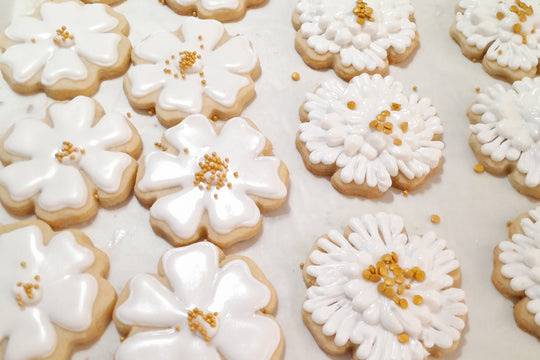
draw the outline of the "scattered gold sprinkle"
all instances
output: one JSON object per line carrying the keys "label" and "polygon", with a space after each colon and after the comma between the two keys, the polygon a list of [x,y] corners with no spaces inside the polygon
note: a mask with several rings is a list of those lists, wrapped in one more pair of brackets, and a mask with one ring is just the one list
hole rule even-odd
{"label": "scattered gold sprinkle", "polygon": [[366,20],[373,22],[374,20],[373,13],[373,9],[367,5],[366,1],[357,0],[356,5],[353,10],[353,13],[356,15],[358,24],[362,25],[364,24]]}
{"label": "scattered gold sprinkle", "polygon": [[398,339],[400,343],[405,344],[403,343],[408,343],[409,341],[409,335],[405,333],[402,333],[398,335]]}
{"label": "scattered gold sprinkle", "polygon": [[416,305],[421,305],[423,302],[423,297],[420,295],[414,295],[412,299],[413,303]]}
{"label": "scattered gold sprinkle", "polygon": [[195,11],[193,11],[192,14],[192,16],[196,17],[197,16],[197,12]]}
{"label": "scattered gold sprinkle", "polygon": [[397,111],[401,110],[401,104],[397,103],[392,103],[391,106],[392,111]]}
{"label": "scattered gold sprinkle", "polygon": [[485,170],[484,166],[480,163],[478,163],[474,165],[473,170],[477,173],[479,174],[484,172]]}
{"label": "scattered gold sprinkle", "polygon": [[498,20],[502,20],[505,16],[504,13],[499,11],[498,13],[497,11],[496,17]]}
{"label": "scattered gold sprinkle", "polygon": [[214,121],[217,121],[219,119],[217,115],[215,113],[212,117],[213,122]]}
{"label": "scattered gold sprinkle", "polygon": [[155,142],[154,145],[157,149],[164,151],[168,150],[167,149],[166,145],[162,144],[164,143],[159,142]]}
{"label": "scattered gold sprinkle", "polygon": [[418,89],[419,88],[415,85],[414,86],[413,84],[412,89],[415,93]]}
{"label": "scattered gold sprinkle", "polygon": [[408,131],[408,122],[403,122],[399,124],[399,126],[401,130],[403,133],[407,133]]}
{"label": "scattered gold sprinkle", "polygon": [[353,110],[357,109],[356,108],[356,102],[355,102],[351,100],[352,101],[347,102],[347,105],[348,109]]}
{"label": "scattered gold sprinkle", "polygon": [[128,118],[131,118],[132,116],[131,112],[127,112],[127,114],[126,114]]}
{"label": "scattered gold sprinkle", "polygon": [[393,144],[397,146],[401,146],[402,144],[402,140],[398,138],[396,138],[393,140]]}
{"label": "scattered gold sprinkle", "polygon": [[299,81],[300,79],[300,74],[297,72],[293,72],[291,75],[291,79],[294,81]]}
{"label": "scattered gold sprinkle", "polygon": [[431,222],[435,224],[439,224],[441,220],[440,216],[436,214],[432,214],[430,218]]}
{"label": "scattered gold sprinkle", "polygon": [[403,190],[402,193],[404,197],[408,197],[409,193],[408,190]]}
{"label": "scattered gold sprinkle", "polygon": [[22,261],[21,260],[20,265],[22,268],[26,268],[27,267],[27,263],[24,261]]}
{"label": "scattered gold sprinkle", "polygon": [[218,313],[205,313],[198,308],[194,308],[193,310],[188,311],[188,326],[191,332],[195,333],[199,333],[202,338],[207,342],[209,342],[210,338],[206,329],[200,322],[199,324],[198,318],[200,318],[213,329],[217,326],[217,319]]}
{"label": "scattered gold sprinkle", "polygon": [[475,87],[475,91],[476,93],[480,93],[481,89],[480,87]]}
{"label": "scattered gold sprinkle", "polygon": [[84,150],[72,144],[71,142],[67,141],[63,141],[61,149],[59,150],[55,153],[55,157],[58,162],[63,162],[64,159],[67,158],[73,161],[74,160],[76,159],[76,154],[79,153],[84,154],[85,152]]}

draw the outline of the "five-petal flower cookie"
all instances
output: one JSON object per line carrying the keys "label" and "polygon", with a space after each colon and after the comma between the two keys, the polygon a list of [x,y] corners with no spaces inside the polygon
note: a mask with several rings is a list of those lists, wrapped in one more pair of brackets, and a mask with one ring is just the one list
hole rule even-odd
{"label": "five-petal flower cookie", "polygon": [[478,94],[468,113],[472,133],[469,142],[477,158],[487,171],[496,175],[508,175],[510,182],[519,192],[540,199],[540,79],[525,78],[516,82],[508,89],[499,84],[490,87]]}
{"label": "five-petal flower cookie", "polygon": [[401,216],[379,213],[351,219],[344,233],[333,230],[319,239],[304,266],[304,280],[307,286],[307,298],[303,306],[303,317],[305,323],[322,349],[331,354],[342,354],[352,351],[354,359],[385,360],[422,360],[434,355],[451,352],[457,347],[464,327],[467,307],[464,303],[465,292],[459,288],[460,275],[459,264],[453,251],[449,250],[445,241],[431,231],[421,235],[407,235]]}
{"label": "five-petal flower cookie", "polygon": [[110,322],[116,297],[113,287],[105,280],[109,267],[108,259],[105,254],[93,246],[91,241],[82,233],[76,230],[54,233],[47,224],[34,220],[0,226],[0,344],[0,358],[7,360],[54,359],[60,360],[69,359],[75,347],[95,342]]}
{"label": "five-petal flower cookie", "polygon": [[125,18],[107,5],[99,4],[83,4],[76,0],[57,1],[44,1],[40,6],[36,17],[25,16],[16,18],[12,22],[0,36],[0,69],[5,79],[16,92],[26,94],[44,90],[49,96],[58,100],[65,100],[80,95],[90,96],[96,92],[102,80],[118,76],[126,71],[130,63],[130,43],[126,36],[129,30],[129,26]]}
{"label": "five-petal flower cookie", "polygon": [[150,206],[150,222],[155,231],[176,246],[186,245],[205,237],[221,247],[227,247],[239,241],[253,237],[261,228],[262,220],[261,212],[278,208],[285,202],[287,195],[288,171],[284,163],[272,155],[270,142],[257,130],[253,124],[242,118],[234,118],[226,122],[214,123],[202,115],[191,115],[178,125],[165,131],[162,142],[158,144],[161,150],[150,153],[141,161],[134,193],[145,206]]}
{"label": "five-petal flower cookie", "polygon": [[246,257],[231,256],[225,257],[218,247],[208,242],[201,242],[186,247],[170,250],[162,256],[157,275],[141,274],[131,279],[121,294],[113,317],[120,333],[126,337],[116,353],[115,360],[145,360],[149,359],[172,360],[182,359],[189,360],[209,359],[238,360],[279,360],[283,351],[283,341],[280,328],[272,315],[276,311],[277,301],[275,292],[255,263]]}
{"label": "five-petal flower cookie", "polygon": [[313,93],[308,93],[306,99],[300,110],[301,122],[296,143],[306,166],[310,171],[318,175],[331,175],[332,185],[342,193],[367,197],[380,197],[392,186],[407,191],[418,188],[441,163],[443,144],[440,140],[443,130],[435,109],[428,98],[421,98],[414,92],[408,98],[403,92],[403,86],[391,77],[362,74],[346,84],[339,80],[327,80]]}
{"label": "five-petal flower cookie", "polygon": [[455,41],[459,44],[464,55],[474,61],[482,61],[483,67],[490,75],[503,77],[509,81],[515,81],[527,77],[534,77],[538,71],[538,63],[540,56],[540,32],[538,28],[540,24],[540,3],[535,0],[460,0],[458,4],[455,22],[451,29],[451,34]]}
{"label": "five-petal flower cookie", "polygon": [[0,142],[0,159],[6,167],[0,169],[0,200],[6,209],[16,215],[25,215],[34,213],[55,228],[66,227],[72,224],[88,221],[96,215],[99,205],[106,207],[114,206],[125,200],[131,193],[137,169],[136,159],[143,148],[137,131],[123,115],[118,113],[103,114],[103,110],[98,103],[88,97],[77,97],[69,102],[55,103],[48,108],[47,116],[44,120],[34,119],[20,120],[9,129]]}
{"label": "five-petal flower cookie", "polygon": [[296,10],[293,14],[293,24],[297,32],[295,43],[296,49],[308,66],[316,69],[333,68],[336,73],[346,81],[361,73],[378,74],[386,74],[390,64],[402,62],[411,56],[419,43],[414,16],[414,8],[410,0],[299,0]]}
{"label": "five-petal flower cookie", "polygon": [[508,230],[508,240],[501,242],[494,250],[494,267],[492,277],[493,284],[501,293],[515,302],[514,309],[514,317],[519,327],[540,339],[540,210],[540,206],[532,210],[509,223]]}
{"label": "five-petal flower cookie", "polygon": [[185,20],[179,34],[164,32],[154,33],[134,47],[132,54],[134,65],[127,73],[124,83],[124,89],[133,108],[144,110],[154,109],[159,120],[166,128],[175,125],[191,114],[200,113],[214,119],[226,119],[239,115],[244,108],[253,98],[255,93],[253,80],[257,77],[260,71],[259,62],[250,42],[243,36],[230,37],[226,32],[223,24],[215,20],[202,20],[191,17]]}
{"label": "five-petal flower cookie", "polygon": [[184,15],[190,15],[197,16],[200,18],[210,18],[225,22],[237,20],[241,19],[245,14],[249,7],[254,7],[263,5],[268,0],[162,0],[162,2],[168,5],[173,10],[179,14]]}

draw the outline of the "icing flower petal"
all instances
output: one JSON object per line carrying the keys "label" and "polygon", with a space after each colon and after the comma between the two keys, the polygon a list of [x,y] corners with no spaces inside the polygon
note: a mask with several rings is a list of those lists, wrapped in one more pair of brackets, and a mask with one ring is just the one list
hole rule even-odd
{"label": "icing flower petal", "polygon": [[182,47],[182,43],[177,36],[169,32],[158,32],[150,35],[139,43],[134,49],[136,55],[145,60],[153,63],[157,63],[177,52]]}
{"label": "icing flower petal", "polygon": [[48,60],[42,72],[41,81],[44,85],[53,85],[58,81],[62,79],[79,80],[83,80],[87,78],[88,74],[86,66],[75,52],[69,49],[58,48]]}
{"label": "icing flower petal", "polygon": [[40,41],[36,43],[21,43],[8,47],[0,56],[0,62],[9,66],[13,77],[16,82],[21,83],[28,81],[42,69],[54,52],[55,49],[51,42],[45,41]]}
{"label": "icing flower petal", "polygon": [[46,179],[43,183],[40,194],[37,201],[40,207],[45,208],[49,211],[56,211],[67,207],[78,208],[86,203],[88,196],[88,190],[84,179],[78,169],[70,166],[58,165],[51,176]]}
{"label": "icing flower petal", "polygon": [[260,211],[253,200],[246,195],[243,191],[237,190],[233,187],[230,191],[218,192],[218,201],[213,201],[208,204],[208,215],[210,224],[216,232],[224,234],[230,232],[239,227],[252,227],[256,225],[260,219]]}
{"label": "icing flower petal", "polygon": [[[201,20],[195,17],[187,17],[182,26],[182,31],[183,37],[186,43],[197,43],[201,41],[205,49],[213,50],[221,39],[225,31],[223,24],[216,20]],[[203,38],[199,40],[200,34],[204,34]]]}
{"label": "icing flower petal", "polygon": [[178,332],[173,329],[168,330],[141,332],[127,338],[120,346],[115,356],[115,360],[144,360],[158,358],[161,360],[176,360],[180,357],[188,359],[220,360],[222,358],[215,349],[203,340],[191,334],[188,329],[181,329]]}
{"label": "icing flower petal", "polygon": [[41,270],[48,279],[53,280],[59,280],[70,274],[77,274],[83,272],[94,263],[94,255],[90,250],[78,244],[71,232],[64,231],[55,234],[43,251],[48,260],[48,264],[62,265],[60,266],[44,266]]}
{"label": "icing flower petal", "polygon": [[61,140],[56,133],[52,130],[50,126],[41,121],[30,119],[24,119],[14,124],[10,134],[4,142],[5,149],[14,155],[24,158],[30,158],[47,155],[55,151],[58,144]]}
{"label": "icing flower petal", "polygon": [[114,29],[118,25],[118,20],[107,12],[107,7],[102,4],[88,4],[84,5],[73,1],[58,3],[45,3],[41,5],[40,10],[42,19],[46,22],[54,25],[54,29],[58,28],[64,25],[71,27],[75,25],[89,31],[104,32]]}
{"label": "icing flower petal", "polygon": [[[243,360],[260,359],[270,359],[278,347],[280,336],[280,329],[276,322],[271,318],[259,315],[253,315],[242,317],[234,317],[233,322],[227,318],[220,324],[220,328],[217,335],[213,340],[217,349],[222,356],[227,359]],[[232,339],[242,339],[241,343]]]}
{"label": "icing flower petal", "polygon": [[59,132],[76,132],[90,128],[94,121],[95,115],[95,104],[93,99],[87,97],[79,96],[68,102],[62,103],[55,103],[50,106],[48,111],[50,115],[54,128]]}
{"label": "icing flower petal", "polygon": [[[16,323],[10,333],[5,352],[5,359],[22,359],[41,358],[45,357],[54,350],[57,336],[53,326],[48,319],[46,314],[35,308],[31,308],[24,311],[20,312]],[[27,345],[32,343],[32,347]]]}
{"label": "icing flower petal", "polygon": [[245,165],[238,168],[239,173],[243,174],[242,177],[246,193],[250,195],[259,196],[266,198],[282,198],[286,196],[287,190],[279,175],[279,170],[281,165],[281,161],[273,157],[257,157],[257,158]]}
{"label": "icing flower petal", "polygon": [[214,10],[232,9],[236,9],[240,6],[239,1],[240,0],[201,0],[201,3],[204,8],[211,11]]}
{"label": "icing flower petal", "polygon": [[76,40],[76,50],[79,55],[88,61],[97,65],[107,67],[112,66],[116,63],[119,56],[118,51],[118,45],[121,39],[120,35],[113,33],[99,33],[88,31],[80,31],[75,34]]}
{"label": "icing flower petal", "polygon": [[180,151],[186,148],[190,151],[195,150],[199,150],[211,146],[215,141],[217,137],[216,133],[212,125],[205,116],[196,113],[185,118],[183,122],[176,126],[165,131],[165,137],[167,142],[174,146],[179,151]]}
{"label": "icing flower petal", "polygon": [[153,191],[171,188],[175,187],[192,180],[193,167],[196,165],[190,158],[179,158],[169,153],[163,152],[154,152],[147,155],[144,160],[145,170],[144,175],[137,184],[138,189],[142,191]]}
{"label": "icing flower petal", "polygon": [[202,97],[203,89],[201,85],[200,80],[194,77],[187,77],[186,79],[180,80],[169,80],[164,87],[159,96],[159,103],[162,108],[166,110],[179,110],[188,113],[197,113],[202,111],[203,101]]}
{"label": "icing flower petal", "polygon": [[[210,311],[214,311],[227,316],[240,317],[249,317],[266,306],[270,300],[270,292],[267,287],[255,278],[253,276],[247,264],[243,261],[233,261],[224,265],[215,278],[214,287],[213,299],[208,307]],[[225,331],[228,337],[229,332]],[[221,327],[220,332],[224,330]]]}
{"label": "icing flower petal", "polygon": [[233,73],[242,74],[248,73],[254,69],[258,61],[258,58],[254,51],[252,46],[248,39],[243,36],[237,36],[232,38],[208,55],[207,60],[209,65],[219,64],[220,63],[225,65],[225,69]]}
{"label": "icing flower petal", "polygon": [[45,163],[38,160],[30,160],[17,162],[0,169],[0,184],[5,187],[9,193],[11,198],[16,201],[22,201],[30,199],[33,196],[37,194],[47,181],[46,177],[42,176],[45,174],[52,174],[54,170],[49,163]]}
{"label": "icing flower petal", "polygon": [[133,66],[129,69],[127,75],[130,81],[132,94],[136,97],[142,97],[160,89],[166,84],[166,76],[163,71],[163,67],[161,65],[147,64],[140,64],[142,65]]}
{"label": "icing flower petal", "polygon": [[119,191],[123,177],[116,176],[123,173],[132,163],[132,159],[127,153],[97,150],[87,151],[80,161],[79,165],[83,171],[87,174],[98,189],[108,193],[114,193]]}
{"label": "icing flower petal", "polygon": [[237,117],[227,121],[221,130],[219,137],[216,140],[215,148],[218,152],[227,154],[232,153],[233,148],[237,148],[238,144],[237,143],[238,139],[242,139],[242,151],[240,155],[250,159],[259,155],[264,149],[266,142],[265,136],[252,127],[247,121],[242,118]]}
{"label": "icing flower petal", "polygon": [[240,90],[250,84],[250,80],[244,76],[238,75],[217,67],[205,67],[205,76],[207,84],[204,88],[204,93],[213,100],[220,104],[231,108],[237,101]]}
{"label": "icing flower petal", "polygon": [[27,42],[32,40],[30,39],[47,39],[51,37],[50,29],[45,23],[33,17],[23,16],[12,19],[14,20],[12,22],[6,29],[4,34],[15,41],[22,41]]}
{"label": "icing flower petal", "polygon": [[122,145],[129,141],[133,135],[133,131],[130,127],[129,123],[124,116],[118,113],[106,113],[89,131],[89,135],[86,135],[87,139],[81,139],[81,145],[94,146],[99,146],[108,149]]}
{"label": "icing flower petal", "polygon": [[173,293],[153,276],[145,274],[141,274],[134,277],[129,284],[129,295],[126,301],[121,304],[116,310],[115,314],[116,318],[128,325],[135,325],[156,328],[172,328],[186,319],[185,306]]}

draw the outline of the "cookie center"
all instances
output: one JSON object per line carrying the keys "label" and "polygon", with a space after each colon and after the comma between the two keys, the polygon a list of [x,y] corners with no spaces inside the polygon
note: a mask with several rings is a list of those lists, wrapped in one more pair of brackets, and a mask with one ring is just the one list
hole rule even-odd
{"label": "cookie center", "polygon": [[[198,170],[195,174],[193,184],[203,190],[211,190],[213,187],[218,190],[225,186],[232,189],[232,183],[228,181],[229,165],[230,160],[227,157],[223,158],[219,156],[216,152],[212,152],[204,155],[204,156],[198,164]],[[238,178],[238,172],[233,172],[233,177]]]}
{"label": "cookie center", "polygon": [[70,47],[74,45],[74,38],[73,34],[70,33],[65,25],[62,26],[56,30],[56,35],[53,40],[56,45],[60,47],[66,47],[66,48]]}
{"label": "cookie center", "polygon": [[[42,293],[40,284],[41,278],[39,274],[34,274],[32,277],[22,276],[20,280],[15,283],[13,289],[13,295],[16,301],[18,306],[23,309],[27,306],[34,305],[39,302],[42,297]],[[24,269],[28,266],[24,260],[20,264],[21,269]]]}
{"label": "cookie center", "polygon": [[65,165],[70,165],[77,164],[85,153],[85,150],[82,148],[74,145],[68,141],[63,141],[62,145],[59,150],[55,153],[55,157],[57,161]]}
{"label": "cookie center", "polygon": [[365,24],[366,20],[372,22],[374,21],[373,12],[373,8],[369,7],[367,3],[365,1],[357,0],[356,2],[356,6],[354,7],[353,12],[356,16],[356,20],[358,24],[362,25]]}
{"label": "cookie center", "polygon": [[198,308],[194,308],[188,312],[188,326],[191,332],[201,337],[204,341],[208,342],[216,335],[218,327],[218,312],[204,312]]}
{"label": "cookie center", "polygon": [[196,51],[183,51],[170,55],[165,61],[165,66],[163,69],[164,73],[173,77],[176,79],[181,79],[185,80],[187,76],[196,75],[200,76],[201,85],[206,85],[206,81],[204,73],[204,65],[202,59],[202,55]]}

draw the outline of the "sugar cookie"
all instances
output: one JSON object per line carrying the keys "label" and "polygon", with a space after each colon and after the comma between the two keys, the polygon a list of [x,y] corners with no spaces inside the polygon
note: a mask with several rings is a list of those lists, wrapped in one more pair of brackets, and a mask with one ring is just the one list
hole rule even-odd
{"label": "sugar cookie", "polygon": [[200,18],[207,18],[214,19],[225,22],[241,20],[249,7],[255,7],[264,5],[269,0],[159,0],[161,1],[169,6],[175,12],[182,15],[190,15],[197,16]]}
{"label": "sugar cookie", "polygon": [[447,248],[447,243],[431,231],[421,235],[406,235],[402,218],[391,214],[380,213],[351,219],[344,233],[332,230],[317,241],[304,266],[304,280],[307,287],[307,298],[303,305],[303,320],[321,348],[328,353],[336,355],[351,352],[353,359],[386,360],[420,360],[452,352],[457,348],[466,322],[467,307],[464,302],[465,295],[460,286],[460,270],[454,252]]}

